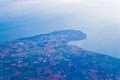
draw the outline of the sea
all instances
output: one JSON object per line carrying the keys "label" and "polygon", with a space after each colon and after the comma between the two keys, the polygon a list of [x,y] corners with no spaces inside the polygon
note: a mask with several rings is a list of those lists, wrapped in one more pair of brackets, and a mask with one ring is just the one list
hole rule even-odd
{"label": "sea", "polygon": [[99,2],[93,0],[86,2],[85,1],[77,2],[77,0],[74,1],[76,2],[69,2],[68,4],[68,0],[59,2],[53,0],[53,2],[45,1],[47,2],[36,2],[32,0],[30,1],[32,2],[22,1],[10,1],[12,2],[6,0],[2,2],[2,4],[0,8],[0,42],[5,41],[13,40],[19,38],[28,37],[52,32],[62,30],[66,30],[70,29],[75,30],[79,30],[87,34],[87,35],[86,39],[78,41],[75,41],[71,42],[71,44],[84,48],[88,50],[115,57],[120,58],[120,22],[119,24],[120,19],[118,10],[119,5],[115,5],[111,2],[106,0],[107,1],[103,1]]}

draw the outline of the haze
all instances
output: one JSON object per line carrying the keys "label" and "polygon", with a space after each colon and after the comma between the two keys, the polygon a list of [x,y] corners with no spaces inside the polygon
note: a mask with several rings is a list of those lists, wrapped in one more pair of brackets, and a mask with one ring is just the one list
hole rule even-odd
{"label": "haze", "polygon": [[71,29],[75,29],[80,30],[88,35],[87,39],[79,42],[73,42],[73,44],[80,46],[89,50],[101,53],[120,58],[120,31],[120,4],[119,6],[120,2],[119,0],[10,0],[12,1],[6,0],[0,0],[0,41],[12,40],[17,38],[30,36],[37,35],[44,33],[46,33],[58,30]]}

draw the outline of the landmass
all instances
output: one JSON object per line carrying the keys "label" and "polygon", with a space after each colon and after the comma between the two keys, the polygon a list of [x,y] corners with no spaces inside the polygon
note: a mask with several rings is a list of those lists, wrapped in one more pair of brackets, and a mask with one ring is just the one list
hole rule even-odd
{"label": "landmass", "polygon": [[63,31],[58,31],[46,34],[39,35],[25,38],[22,38],[10,41],[0,42],[0,80],[120,80],[120,59],[112,57],[98,53],[90,51],[87,50],[73,45],[68,45],[67,43],[71,41],[75,41],[84,39],[86,38],[86,34],[80,31],[76,30],[61,30]]}

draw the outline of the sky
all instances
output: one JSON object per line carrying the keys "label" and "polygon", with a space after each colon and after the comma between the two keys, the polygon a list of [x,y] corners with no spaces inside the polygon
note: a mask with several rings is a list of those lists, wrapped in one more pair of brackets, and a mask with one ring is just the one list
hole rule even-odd
{"label": "sky", "polygon": [[120,2],[119,0],[10,0],[0,0],[0,41],[12,40],[17,38],[31,36],[50,32],[58,30],[71,29],[75,29],[80,30],[84,32],[88,35],[86,40],[84,40],[79,42],[75,42],[73,43],[89,50],[101,53],[120,58],[120,31],[120,4],[119,6]]}

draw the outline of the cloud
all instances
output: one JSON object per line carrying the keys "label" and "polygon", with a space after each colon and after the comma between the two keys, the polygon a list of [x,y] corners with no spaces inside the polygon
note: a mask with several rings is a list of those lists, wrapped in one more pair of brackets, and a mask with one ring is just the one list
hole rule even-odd
{"label": "cloud", "polygon": [[37,18],[35,17],[41,18],[42,14],[44,16],[52,16],[54,17],[59,16],[63,16],[70,17],[68,21],[66,22],[70,23],[73,22],[75,24],[79,24],[81,23],[85,25],[86,24],[91,25],[91,28],[101,28],[96,26],[104,26],[102,25],[111,23],[116,25],[120,25],[119,20],[120,22],[120,9],[119,11],[120,5],[119,6],[120,2],[119,0],[85,0],[15,0],[11,1],[7,0],[0,0],[4,3],[1,3],[0,4],[2,4],[2,7],[0,7],[0,18],[3,20],[8,20],[13,19],[19,17],[17,18],[23,17],[27,18],[28,16],[30,17]]}
{"label": "cloud", "polygon": [[[88,35],[88,44],[85,45],[90,46],[90,48],[92,48],[91,45],[95,48],[99,49],[99,46],[102,46],[101,51],[104,47],[105,50],[109,44],[111,48],[110,48],[112,51],[112,46],[115,42],[116,46],[119,46],[120,44],[117,45],[116,43],[119,43],[120,39],[119,35],[120,33],[120,22],[119,24],[120,18],[120,0],[0,0],[0,30],[6,30],[5,28],[7,27],[7,31],[9,31],[12,26],[13,28],[14,30],[8,33],[11,33],[17,30],[13,27],[19,27],[18,29],[19,33],[25,28],[26,31],[24,31],[32,34],[29,29],[29,27],[38,29],[32,31],[37,33],[41,32],[39,31],[40,29],[43,33],[45,29],[49,28],[52,30],[50,31],[61,29],[69,29],[67,28],[74,29],[81,29],[87,33]],[[21,29],[21,30],[19,29],[20,27]],[[40,27],[43,26],[45,27]],[[25,32],[24,35],[26,34]],[[9,26],[9,30],[8,28]],[[112,35],[112,39],[111,37]]]}
{"label": "cloud", "polygon": [[[68,14],[77,14],[78,17],[78,14],[82,14],[82,13],[87,15],[87,16],[89,15],[93,17],[94,17],[94,15],[98,17],[99,17],[99,15],[104,17],[105,18],[106,16],[107,20],[109,18],[114,19],[119,21],[120,19],[120,9],[119,11],[120,5],[119,6],[120,2],[119,0],[113,0],[115,1],[111,0],[19,0],[15,1],[7,1],[9,2],[10,2],[10,3],[4,6],[2,10],[4,10],[7,14],[7,12],[14,15],[18,15],[18,16],[27,14],[36,13],[42,13],[40,12],[47,13],[52,13],[61,14],[59,13]],[[2,12],[1,10],[0,12]]]}

